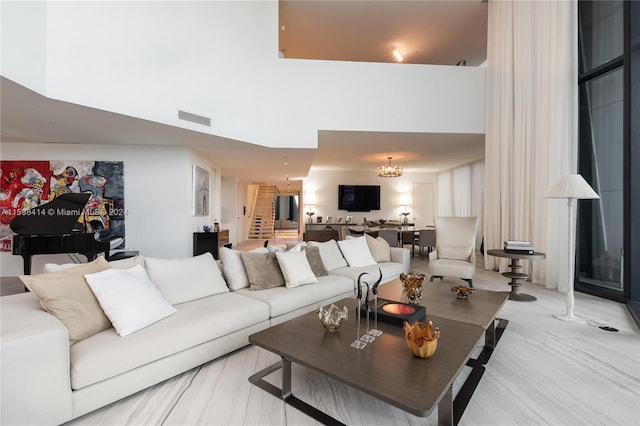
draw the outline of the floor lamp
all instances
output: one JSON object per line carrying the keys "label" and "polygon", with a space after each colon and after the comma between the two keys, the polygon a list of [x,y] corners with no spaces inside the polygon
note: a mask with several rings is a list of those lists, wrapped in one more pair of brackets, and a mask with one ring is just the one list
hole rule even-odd
{"label": "floor lamp", "polygon": [[577,323],[583,323],[587,321],[582,318],[574,316],[573,310],[574,304],[574,280],[575,240],[574,231],[575,227],[573,211],[576,199],[596,199],[600,197],[579,174],[565,175],[557,181],[543,194],[543,198],[556,198],[567,199],[568,211],[568,238],[569,248],[568,252],[569,270],[569,280],[566,295],[566,312],[554,314],[554,317],[560,320]]}

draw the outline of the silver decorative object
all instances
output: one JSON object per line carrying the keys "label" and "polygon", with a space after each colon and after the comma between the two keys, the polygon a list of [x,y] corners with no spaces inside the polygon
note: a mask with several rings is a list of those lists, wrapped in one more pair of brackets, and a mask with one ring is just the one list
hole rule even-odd
{"label": "silver decorative object", "polygon": [[330,304],[332,305],[327,309],[321,306],[318,307],[318,316],[321,323],[327,331],[333,332],[337,330],[341,325],[343,320],[348,319],[348,309],[346,306],[341,309],[334,304]]}

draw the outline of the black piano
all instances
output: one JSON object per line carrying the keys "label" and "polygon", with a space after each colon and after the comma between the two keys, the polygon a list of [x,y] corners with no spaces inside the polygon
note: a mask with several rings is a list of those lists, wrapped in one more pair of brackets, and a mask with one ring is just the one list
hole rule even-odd
{"label": "black piano", "polygon": [[78,219],[90,197],[90,193],[70,193],[61,195],[43,205],[28,210],[13,219],[10,224],[10,228],[17,234],[13,238],[12,254],[22,256],[23,260],[24,274],[29,275],[31,271],[31,256],[41,254],[76,253],[84,255],[88,261],[94,260],[99,253],[105,253],[106,258],[109,258],[110,245],[108,241],[99,241],[95,238],[96,234],[83,232],[83,229],[78,229]]}

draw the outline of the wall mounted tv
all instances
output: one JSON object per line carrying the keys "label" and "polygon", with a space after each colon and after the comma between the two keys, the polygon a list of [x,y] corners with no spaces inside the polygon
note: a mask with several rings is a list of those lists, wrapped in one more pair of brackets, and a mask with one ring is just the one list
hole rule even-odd
{"label": "wall mounted tv", "polygon": [[373,210],[380,210],[380,185],[339,185],[338,198],[338,209],[356,212],[367,212]]}

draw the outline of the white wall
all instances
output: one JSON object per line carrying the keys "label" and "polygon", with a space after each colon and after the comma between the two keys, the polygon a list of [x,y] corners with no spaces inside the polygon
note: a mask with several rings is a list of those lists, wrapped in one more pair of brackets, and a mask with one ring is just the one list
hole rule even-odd
{"label": "white wall", "polygon": [[42,1],[16,2],[3,0],[0,4],[1,24],[1,43],[2,59],[0,63],[2,75],[21,84],[41,93],[46,92],[46,78],[47,40],[46,36],[47,20],[47,9],[46,2]]}
{"label": "white wall", "polygon": [[[31,38],[11,37],[11,49],[2,52],[3,62],[13,64],[12,75],[21,85],[33,80],[25,77],[35,68],[46,74],[46,96],[92,107],[271,147],[316,148],[318,130],[345,130],[472,133],[484,133],[484,94],[485,68],[333,61],[278,59],[278,1],[126,2],[91,1],[87,2],[48,2],[46,8],[46,53],[34,48]],[[212,117],[211,128],[177,120],[177,109]],[[19,22],[34,25],[25,11],[17,10],[10,16]],[[30,61],[19,60],[23,44],[31,52]]]}
{"label": "white wall", "polygon": [[270,114],[275,145],[290,147],[317,147],[317,130],[332,130],[455,133],[484,133],[484,106],[485,68],[402,64],[281,59],[276,61],[273,70],[273,82],[274,94],[271,107],[265,113]]}
{"label": "white wall", "polygon": [[[264,100],[270,96],[268,60],[277,58],[277,1],[197,1],[125,2],[92,1],[88,2],[49,2],[47,9],[47,89],[47,96],[128,115],[258,144],[265,144],[268,136]],[[177,119],[178,109],[213,118],[210,128]]]}
{"label": "white wall", "polygon": [[[121,147],[61,144],[27,144],[2,142],[2,160],[106,160],[124,162],[125,199],[126,216],[125,220],[127,249],[140,251],[143,255],[153,257],[187,257],[192,255],[192,232],[201,229],[202,225],[211,223],[211,217],[192,217],[192,165],[197,164],[207,170],[211,169],[209,163],[185,148],[159,147]],[[0,262],[3,277],[22,274],[22,258],[8,253],[0,253]],[[44,256],[34,256],[32,273],[41,273],[43,263],[50,262],[69,263],[70,259],[66,255]],[[212,199],[215,205],[220,203]]]}
{"label": "white wall", "polygon": [[[368,172],[342,172],[317,170],[312,168],[308,176],[303,183],[303,192],[312,191],[316,193],[316,204],[313,209],[316,213],[313,218],[315,223],[317,216],[322,216],[324,222],[328,216],[332,216],[334,221],[341,216],[344,220],[347,215],[353,216],[354,223],[362,223],[365,217],[369,220],[385,219],[390,220],[402,220],[400,213],[403,209],[402,204],[403,196],[408,193],[413,194],[413,183],[433,183],[437,189],[437,174],[422,172],[406,172],[399,178],[382,178],[378,177],[375,170]],[[338,188],[339,184],[356,185],[381,185],[381,207],[380,211],[362,212],[349,212],[342,210],[338,210]],[[437,194],[434,194],[434,202],[437,207]],[[414,220],[412,208],[409,220]],[[309,216],[303,215],[305,223]],[[304,205],[305,212],[309,209]],[[420,220],[416,223],[420,226]]]}
{"label": "white wall", "polygon": [[223,177],[221,183],[221,204],[220,202],[221,212],[220,217],[221,228],[225,229],[229,229],[229,238],[231,243],[235,244],[240,241],[240,236],[239,231],[241,210],[238,210],[239,196],[237,189],[237,180],[234,178]]}

